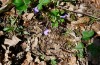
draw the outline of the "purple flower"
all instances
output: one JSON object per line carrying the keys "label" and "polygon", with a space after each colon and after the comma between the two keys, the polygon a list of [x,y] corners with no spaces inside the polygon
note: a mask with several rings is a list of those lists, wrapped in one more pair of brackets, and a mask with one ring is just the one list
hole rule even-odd
{"label": "purple flower", "polygon": [[61,18],[65,18],[69,15],[66,14],[61,16],[59,17]]}
{"label": "purple flower", "polygon": [[39,12],[38,7],[34,7],[36,8],[33,8],[33,10],[35,14]]}
{"label": "purple flower", "polygon": [[48,35],[48,34],[50,31],[51,30],[47,29],[44,31],[44,35]]}

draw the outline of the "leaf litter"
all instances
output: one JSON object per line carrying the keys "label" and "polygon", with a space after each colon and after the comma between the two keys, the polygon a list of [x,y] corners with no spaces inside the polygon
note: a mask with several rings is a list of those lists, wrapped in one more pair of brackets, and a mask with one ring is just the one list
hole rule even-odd
{"label": "leaf litter", "polygon": [[[100,59],[99,58],[92,56],[92,52],[91,49],[88,53],[88,48],[86,47],[92,48],[92,42],[93,44],[93,45],[100,46],[98,45],[100,38],[99,39],[100,33],[100,23],[97,21],[95,21],[91,22],[92,17],[82,14],[83,13],[84,13],[98,17],[99,17],[99,14],[93,12],[97,12],[98,10],[94,8],[93,7],[92,9],[93,5],[90,9],[89,6],[84,3],[81,2],[80,4],[78,3],[75,5],[69,2],[61,2],[59,6],[61,7],[61,9],[67,10],[64,16],[64,12],[63,15],[57,15],[58,18],[59,16],[64,19],[65,19],[65,22],[61,23],[58,24],[60,25],[56,28],[52,28],[52,26],[47,13],[42,12],[36,7],[32,8],[33,10],[26,13],[23,13],[23,15],[19,16],[16,14],[14,9],[10,10],[10,11],[5,13],[4,17],[4,22],[0,23],[0,27],[5,27],[9,25],[10,27],[10,24],[6,21],[10,21],[6,18],[9,18],[10,15],[13,15],[18,18],[17,22],[15,24],[18,26],[16,27],[22,26],[22,29],[17,29],[21,31],[20,32],[16,31],[18,32],[13,31],[12,33],[8,33],[4,32],[2,28],[0,28],[0,44],[1,42],[0,48],[1,46],[0,53],[0,59],[1,59],[3,55],[4,57],[3,61],[0,60],[0,62],[2,65],[87,65],[91,63],[95,65],[95,64],[99,64],[99,61],[96,59]],[[90,0],[94,3],[96,3],[95,7],[99,8],[99,0]],[[22,30],[23,31],[27,31],[29,33],[27,34],[23,34]],[[92,30],[95,32],[92,34],[87,34],[91,31]],[[85,39],[87,37],[90,39],[88,40],[83,40],[83,35]],[[82,41],[81,45],[77,44]],[[89,56],[90,57],[85,56],[89,53]],[[94,48],[97,51],[100,49]],[[78,57],[78,56],[78,55],[83,57],[84,58]],[[79,49],[75,49],[76,46]],[[75,12],[79,12],[80,13],[75,13]],[[83,33],[84,30],[86,33]],[[41,16],[42,14],[43,16],[43,17]],[[86,32],[88,30],[89,32]],[[40,57],[43,56],[43,58]],[[63,8],[65,7],[66,9]],[[91,44],[91,45],[87,45],[90,44]],[[84,2],[86,2],[85,0]],[[49,5],[51,5],[50,3]],[[84,49],[83,47],[84,45]],[[97,40],[94,40],[95,39]],[[98,61],[95,61],[96,60]]]}

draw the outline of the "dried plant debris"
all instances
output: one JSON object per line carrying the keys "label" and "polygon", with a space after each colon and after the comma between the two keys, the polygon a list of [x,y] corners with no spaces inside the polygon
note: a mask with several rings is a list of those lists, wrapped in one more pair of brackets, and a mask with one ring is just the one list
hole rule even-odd
{"label": "dried plant debris", "polygon": [[100,35],[100,22],[96,22],[92,24],[92,28],[98,35],[99,37]]}
{"label": "dried plant debris", "polygon": [[[100,65],[100,55],[100,0],[0,0],[0,65]],[[13,8],[11,9],[8,8]]]}
{"label": "dried plant debris", "polygon": [[19,38],[14,35],[12,38],[13,39],[5,39],[4,44],[6,44],[10,46],[14,46],[20,41],[21,41]]}

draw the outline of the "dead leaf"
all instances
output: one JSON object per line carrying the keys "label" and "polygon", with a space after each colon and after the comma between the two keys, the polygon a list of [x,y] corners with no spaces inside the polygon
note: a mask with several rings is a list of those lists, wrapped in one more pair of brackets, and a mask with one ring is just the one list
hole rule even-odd
{"label": "dead leaf", "polygon": [[36,37],[34,40],[34,41],[32,45],[32,49],[33,49],[37,46],[38,42],[38,38]]}
{"label": "dead leaf", "polygon": [[2,65],[2,63],[0,63],[0,65]]}
{"label": "dead leaf", "polygon": [[28,65],[36,65],[35,62],[32,62]]}
{"label": "dead leaf", "polygon": [[27,17],[28,20],[31,20],[34,15],[34,13],[29,13]]}
{"label": "dead leaf", "polygon": [[75,7],[75,6],[70,3],[67,3],[69,7],[68,9],[71,11],[74,11]]}
{"label": "dead leaf", "polygon": [[27,52],[26,56],[26,60],[30,63],[33,59],[31,56],[31,53],[29,52]]}
{"label": "dead leaf", "polygon": [[46,62],[44,61],[42,61],[38,64],[41,65],[46,65]]}
{"label": "dead leaf", "polygon": [[27,60],[23,60],[25,61],[20,65],[28,65],[29,64]]}
{"label": "dead leaf", "polygon": [[3,2],[2,6],[6,5],[8,1],[11,1],[9,0],[1,0],[2,4]]}
{"label": "dead leaf", "polygon": [[4,35],[3,31],[0,31],[0,36]]}
{"label": "dead leaf", "polygon": [[71,65],[77,65],[76,62],[76,57],[72,56],[74,57],[71,57],[68,64]]}
{"label": "dead leaf", "polygon": [[31,20],[34,15],[34,13],[26,13],[22,16],[23,20],[29,21],[27,20]]}
{"label": "dead leaf", "polygon": [[14,46],[20,41],[21,41],[19,38],[14,35],[12,38],[12,40],[10,39],[5,39],[4,44],[6,44],[10,46]]}
{"label": "dead leaf", "polygon": [[9,56],[8,57],[9,50],[6,50],[5,55],[4,61],[6,62],[10,60],[8,58]]}
{"label": "dead leaf", "polygon": [[35,62],[40,63],[39,57],[36,57]]}
{"label": "dead leaf", "polygon": [[96,7],[100,9],[100,0],[92,0],[92,1],[95,5]]}
{"label": "dead leaf", "polygon": [[88,23],[90,20],[90,18],[86,16],[84,17],[80,17],[77,21],[73,21],[70,23],[75,24],[81,24]]}
{"label": "dead leaf", "polygon": [[22,49],[25,50],[26,50],[26,49],[28,46],[29,45],[25,43],[27,42],[23,42],[21,45]]}
{"label": "dead leaf", "polygon": [[96,23],[92,24],[92,28],[100,37],[100,22],[94,22]]}

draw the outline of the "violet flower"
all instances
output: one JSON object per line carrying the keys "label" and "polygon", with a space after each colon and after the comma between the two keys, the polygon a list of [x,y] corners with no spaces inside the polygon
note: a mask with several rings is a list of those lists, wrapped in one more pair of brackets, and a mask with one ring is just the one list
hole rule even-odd
{"label": "violet flower", "polygon": [[48,35],[48,34],[50,31],[51,30],[47,29],[44,31],[44,35]]}
{"label": "violet flower", "polygon": [[36,8],[33,8],[33,10],[35,14],[39,12],[38,7],[34,7]]}
{"label": "violet flower", "polygon": [[65,18],[69,15],[66,14],[61,16],[59,17],[61,18]]}

